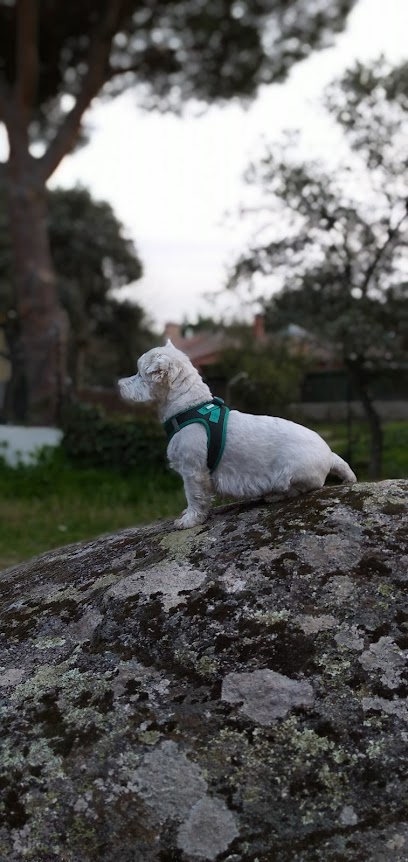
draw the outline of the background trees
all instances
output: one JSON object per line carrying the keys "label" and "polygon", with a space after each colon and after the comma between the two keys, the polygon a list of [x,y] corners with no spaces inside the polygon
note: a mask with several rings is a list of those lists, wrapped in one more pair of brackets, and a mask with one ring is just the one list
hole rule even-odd
{"label": "background trees", "polygon": [[147,3],[131,0],[76,0],[64,4],[55,0],[11,0],[0,5],[0,119],[6,127],[10,150],[8,160],[1,168],[1,178],[6,184],[14,263],[16,300],[20,323],[21,359],[26,383],[28,414],[32,422],[53,422],[56,418],[59,392],[64,389],[68,325],[60,307],[48,234],[45,188],[48,179],[79,138],[83,115],[98,92],[111,97],[136,84],[140,98],[149,107],[180,110],[187,99],[194,97],[204,101],[252,96],[259,83],[282,79],[293,63],[327,42],[332,33],[341,28],[354,0],[333,0],[329,5],[323,0],[258,0],[248,3],[231,0],[215,0],[204,4],[196,0],[157,0]]}
{"label": "background trees", "polygon": [[265,217],[263,235],[237,263],[232,276],[232,283],[257,281],[258,287],[269,280],[279,290],[264,302],[267,327],[274,330],[289,322],[299,323],[330,344],[334,352],[347,369],[368,421],[371,435],[370,475],[378,476],[381,470],[382,436],[381,423],[373,402],[371,387],[374,374],[391,365],[407,359],[408,327],[408,287],[406,278],[408,259],[408,192],[406,147],[402,143],[407,128],[405,91],[402,84],[407,74],[407,66],[391,70],[382,63],[372,68],[356,67],[330,88],[326,96],[327,105],[345,130],[352,149],[342,163],[329,166],[303,160],[294,147],[283,150],[269,150],[261,161],[250,169],[249,179],[261,192],[263,213]]}
{"label": "background trees", "polygon": [[[117,377],[130,373],[137,355],[152,346],[153,334],[140,306],[120,301],[120,288],[140,278],[142,271],[141,263],[133,243],[124,234],[123,228],[107,202],[94,200],[86,189],[76,188],[71,190],[58,189],[48,192],[48,227],[51,252],[55,267],[59,303],[67,314],[70,324],[70,334],[68,344],[68,369],[71,387],[75,389],[94,384],[112,386]],[[14,375],[8,398],[8,409],[11,416],[15,411],[18,417],[24,417],[26,393],[19,349],[19,318],[14,307],[14,292],[12,288],[12,251],[6,218],[0,218],[0,316],[5,319],[10,351],[14,361]],[[5,210],[0,206],[0,215]]]}
{"label": "background trees", "polygon": [[291,355],[283,341],[276,346],[257,345],[251,338],[239,348],[226,350],[221,361],[217,365],[217,370],[226,380],[226,400],[229,405],[241,410],[261,415],[268,414],[285,415],[291,403],[298,400],[302,381],[305,372],[306,364],[301,358]]}
{"label": "background trees", "polygon": [[51,251],[57,275],[58,293],[61,304],[68,313],[70,324],[70,377],[75,388],[92,384],[112,386],[118,376],[130,373],[137,356],[151,345],[153,337],[141,306],[120,300],[120,289],[142,277],[142,265],[134,244],[125,235],[123,227],[114,214],[110,205],[103,201],[95,201],[86,189],[76,188],[71,190],[58,189],[49,193],[49,232]]}

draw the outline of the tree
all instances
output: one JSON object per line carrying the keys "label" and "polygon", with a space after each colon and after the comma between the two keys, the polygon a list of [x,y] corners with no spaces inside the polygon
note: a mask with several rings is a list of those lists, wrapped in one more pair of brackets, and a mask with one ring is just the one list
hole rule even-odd
{"label": "tree", "polygon": [[[305,162],[287,146],[284,153],[269,150],[262,161],[251,169],[249,180],[262,190],[269,221],[263,236],[236,264],[231,280],[232,284],[267,278],[278,290],[265,304],[266,322],[271,330],[289,322],[299,323],[329,343],[347,369],[366,416],[371,434],[370,475],[377,478],[381,473],[382,441],[381,421],[373,402],[371,384],[374,373],[407,357],[408,319],[408,289],[405,278],[408,242],[408,185],[406,177],[406,150],[401,146],[402,132],[406,125],[403,105],[396,99],[391,99],[390,74],[395,82],[395,71],[382,70],[383,79],[377,79],[372,69],[366,72],[366,87],[359,86],[363,67],[358,67],[329,89],[327,101],[348,133],[355,153],[334,171],[321,164]],[[370,110],[375,97],[375,112]],[[276,218],[271,228],[271,214]]]}
{"label": "tree", "polygon": [[230,407],[257,414],[268,413],[277,413],[287,410],[288,406],[299,397],[299,391],[307,363],[298,355],[294,355],[283,335],[272,343],[256,334],[253,325],[236,320],[228,324],[218,321],[213,318],[200,316],[196,323],[183,322],[184,336],[196,336],[201,333],[208,336],[218,335],[218,343],[215,351],[220,357],[213,363],[204,367],[203,372],[210,386],[215,385],[220,389]]}
{"label": "tree", "polygon": [[94,329],[88,341],[82,378],[82,385],[92,385],[96,384],[109,387],[116,385],[118,378],[126,376],[136,372],[136,361],[139,356],[157,344],[157,336],[152,330],[143,310],[140,306],[128,301],[119,301],[111,297],[107,297],[106,301],[100,306],[98,318],[94,325]]}
{"label": "tree", "polygon": [[52,258],[57,275],[59,300],[68,313],[70,324],[70,375],[76,388],[88,384],[110,385],[119,376],[130,373],[137,355],[152,345],[152,336],[141,306],[120,300],[120,289],[142,277],[142,266],[133,242],[125,236],[123,227],[107,202],[94,200],[86,189],[78,187],[71,190],[59,189],[49,192],[49,235]]}
{"label": "tree", "polygon": [[[386,167],[388,176],[397,177],[401,166],[407,167],[408,163],[404,158],[408,103],[408,62],[393,67],[383,58],[381,58],[370,67],[358,62],[344,74],[343,78],[327,89],[325,100],[327,107],[347,133],[347,139],[352,148],[364,156],[371,169]],[[400,150],[398,160],[394,162],[396,148]]]}
{"label": "tree", "polygon": [[354,0],[332,0],[329,7],[324,0],[257,0],[247,3],[236,0],[215,0],[204,4],[198,0],[155,0],[143,3],[139,0],[73,0],[64,4],[56,0],[3,0],[0,6],[0,119],[6,126],[10,150],[7,163],[2,166],[2,176],[7,188],[15,274],[16,294],[21,324],[21,343],[31,420],[51,423],[56,418],[57,394],[64,376],[67,325],[59,305],[47,227],[45,185],[52,174],[78,139],[84,114],[99,92],[111,97],[136,84],[146,106],[177,110],[192,96],[205,102],[237,96],[249,98],[260,83],[283,79],[291,65],[317,47],[326,46],[329,36],[341,28]]}
{"label": "tree", "polygon": [[280,414],[287,411],[290,403],[298,399],[300,387],[305,371],[305,363],[300,358],[290,354],[284,342],[258,345],[252,339],[244,342],[240,348],[227,349],[217,365],[217,372],[226,379],[226,400],[229,405],[241,410],[257,414]]}
{"label": "tree", "polygon": [[[137,355],[152,346],[153,336],[140,306],[120,300],[120,289],[141,277],[142,267],[133,242],[124,235],[123,228],[107,202],[94,200],[86,189],[78,187],[70,190],[58,189],[48,192],[49,232],[51,254],[57,277],[58,298],[63,309],[67,312],[70,324],[70,337],[68,347],[68,370],[74,388],[92,384],[111,385],[117,377],[130,373]],[[19,419],[23,418],[25,396],[20,363],[18,338],[19,318],[15,309],[11,275],[11,245],[6,221],[0,217],[0,316],[8,321],[7,329],[11,354],[14,358],[14,377],[12,387],[14,398],[9,392],[9,411],[13,412],[13,403]]]}

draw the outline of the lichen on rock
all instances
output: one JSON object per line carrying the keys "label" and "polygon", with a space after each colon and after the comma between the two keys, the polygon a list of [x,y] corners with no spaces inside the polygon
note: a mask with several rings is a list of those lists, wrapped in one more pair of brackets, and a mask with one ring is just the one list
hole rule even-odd
{"label": "lichen on rock", "polygon": [[408,710],[408,481],[329,487],[287,503],[222,507],[202,526],[179,534],[168,522],[131,530],[52,552],[1,574],[0,610],[0,859],[15,862],[204,862],[405,862],[408,858]]}

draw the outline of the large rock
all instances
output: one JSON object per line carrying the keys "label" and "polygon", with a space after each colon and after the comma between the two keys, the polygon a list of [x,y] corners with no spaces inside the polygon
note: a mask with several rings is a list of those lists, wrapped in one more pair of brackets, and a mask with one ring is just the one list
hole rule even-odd
{"label": "large rock", "polygon": [[175,533],[168,523],[130,530],[48,554],[1,575],[1,633],[3,640],[0,677],[2,695],[0,859],[9,862],[91,862],[213,862],[327,862],[408,860],[408,685],[407,662],[408,632],[408,482],[390,482],[328,488],[302,499],[274,506],[232,507],[216,511],[206,526]]}

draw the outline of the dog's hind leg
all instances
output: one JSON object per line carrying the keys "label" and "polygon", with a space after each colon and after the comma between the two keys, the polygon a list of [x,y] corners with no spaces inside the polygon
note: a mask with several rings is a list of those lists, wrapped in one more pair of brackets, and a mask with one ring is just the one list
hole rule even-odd
{"label": "dog's hind leg", "polygon": [[195,473],[186,473],[182,474],[184,484],[184,488],[188,506],[180,518],[175,521],[174,526],[178,529],[186,529],[203,523],[207,520],[211,503],[212,493],[212,487],[209,472],[206,470],[205,472]]}
{"label": "dog's hind leg", "polygon": [[289,499],[297,496],[304,492],[298,489],[293,487],[289,487],[286,491],[273,492],[266,494],[263,498],[265,502],[270,503],[275,503]]}
{"label": "dog's hind leg", "polygon": [[264,500],[269,503],[274,503],[294,498],[298,496],[320,488],[324,485],[324,478],[317,474],[313,476],[308,476],[305,478],[298,477],[291,480],[289,485],[286,489],[282,488],[278,488],[275,492],[272,492],[264,496]]}

